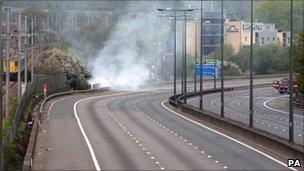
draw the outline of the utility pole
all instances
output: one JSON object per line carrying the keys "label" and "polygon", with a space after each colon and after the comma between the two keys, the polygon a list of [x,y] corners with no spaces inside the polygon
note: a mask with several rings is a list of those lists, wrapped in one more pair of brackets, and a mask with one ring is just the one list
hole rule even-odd
{"label": "utility pole", "polygon": [[62,5],[62,1],[59,1],[59,6],[60,4],[59,11],[59,43],[62,43],[62,38],[61,40],[62,36],[62,14],[63,10]]}
{"label": "utility pole", "polygon": [[[4,147],[2,145],[3,140],[2,129],[2,118],[3,120],[2,113],[2,98],[0,98],[0,131],[0,171],[4,171]],[[2,40],[3,42],[2,35],[2,27],[0,27],[0,34],[1,32],[0,39],[0,78],[1,82],[3,82],[3,47]],[[3,1],[1,0],[0,1],[0,22],[2,26],[2,5]],[[2,88],[2,83],[0,85],[0,94],[2,94],[3,86]]]}
{"label": "utility pole", "polygon": [[27,62],[28,64],[27,59],[27,52],[28,44],[27,37],[28,39],[27,34],[27,16],[25,16],[25,19],[24,24],[25,24],[24,28],[25,44],[25,48],[24,63],[25,64],[24,67],[25,67],[24,70],[24,75],[25,73],[24,77],[24,81],[27,86],[28,75],[27,74]]}
{"label": "utility pole", "polygon": [[7,20],[6,25],[7,23],[7,40],[6,59],[6,88],[5,86],[6,92],[6,99],[5,105],[6,103],[5,110],[5,116],[8,121],[9,119],[9,113],[10,95],[9,91],[10,73],[10,40],[11,36],[10,27],[10,7],[6,8],[7,12]]}
{"label": "utility pole", "polygon": [[76,19],[75,11],[73,11],[72,16],[72,44],[74,44],[75,31],[75,27]]}
{"label": "utility pole", "polygon": [[[39,33],[38,32],[37,29],[37,17],[35,14],[34,19],[34,27],[33,28],[35,33]],[[38,39],[38,34],[37,35],[37,36],[34,37],[35,46],[37,45],[37,40],[38,42],[37,38]],[[37,47],[35,47],[35,48],[36,48]]]}
{"label": "utility pole", "polygon": [[31,84],[33,84],[34,76],[34,21],[32,17],[31,22]]}
{"label": "utility pole", "polygon": [[21,98],[21,56],[22,58],[21,49],[21,11],[19,11],[18,14],[18,27],[19,25],[18,32],[18,70],[17,87],[18,103],[19,105]]}
{"label": "utility pole", "polygon": [[50,19],[51,18],[47,17],[47,29],[46,27],[47,30],[46,35],[47,33],[46,37],[46,41],[47,49],[50,45]]}

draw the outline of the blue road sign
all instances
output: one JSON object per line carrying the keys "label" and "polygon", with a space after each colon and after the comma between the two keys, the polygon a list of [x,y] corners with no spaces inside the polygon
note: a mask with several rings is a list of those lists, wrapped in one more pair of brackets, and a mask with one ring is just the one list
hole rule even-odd
{"label": "blue road sign", "polygon": [[203,64],[203,68],[201,69],[200,70],[200,66],[198,63],[196,66],[196,76],[199,77],[202,75],[204,77],[213,77],[211,78],[215,77],[213,76],[218,77],[218,70],[219,70],[217,65],[211,64]]}

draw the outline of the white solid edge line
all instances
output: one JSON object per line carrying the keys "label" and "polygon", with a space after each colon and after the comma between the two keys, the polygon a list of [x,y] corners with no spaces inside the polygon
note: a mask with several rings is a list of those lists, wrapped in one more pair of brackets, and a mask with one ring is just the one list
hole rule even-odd
{"label": "white solid edge line", "polygon": [[79,127],[84,138],[88,148],[89,148],[89,149],[91,156],[92,159],[95,167],[97,171],[101,170],[95,155],[94,151],[88,138],[83,128],[80,120],[77,114],[77,104],[82,101],[93,98],[94,97],[92,97],[88,98],[82,99],[78,101],[74,104],[73,110],[74,108],[74,114],[77,121]]}
{"label": "white solid edge line", "polygon": [[49,115],[51,111],[51,109],[52,109],[54,104],[61,100],[68,98],[69,97],[65,97],[57,99],[56,100],[52,102],[48,110],[47,115]]}
{"label": "white solid edge line", "polygon": [[[285,97],[289,95],[283,95],[285,96],[280,96],[269,99],[264,102],[263,101],[263,106],[271,110],[282,113],[289,115],[289,113],[287,112],[272,108],[267,105],[267,103],[275,99]],[[301,118],[304,118],[303,116],[298,115],[294,114],[294,116]]]}
{"label": "white solid edge line", "polygon": [[77,122],[82,134],[89,149],[89,151],[95,167],[96,169],[96,170],[100,171],[101,170],[98,162],[96,158],[95,153],[87,136],[83,128],[80,120],[77,114],[77,106],[80,102],[94,98],[107,97],[116,96],[122,94],[128,94],[125,92],[120,92],[122,93],[117,93],[106,95],[95,96],[86,98],[76,101],[73,107],[74,111],[74,115],[77,121]]}
{"label": "white solid edge line", "polygon": [[263,155],[268,158],[292,170],[296,171],[298,170],[292,167],[289,167],[284,163],[278,160],[263,152],[240,141],[226,135],[211,128],[193,120],[182,115],[172,110],[164,105],[165,102],[169,100],[166,100],[162,102],[161,105],[169,111],[178,116],[188,121],[198,125],[208,130],[218,134],[227,138],[244,146],[262,155]]}

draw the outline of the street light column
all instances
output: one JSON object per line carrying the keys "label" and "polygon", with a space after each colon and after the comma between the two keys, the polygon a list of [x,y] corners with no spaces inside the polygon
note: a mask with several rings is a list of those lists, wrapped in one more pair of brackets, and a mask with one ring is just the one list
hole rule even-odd
{"label": "street light column", "polygon": [[290,67],[290,81],[289,88],[290,92],[289,97],[289,142],[292,143],[294,142],[294,126],[293,105],[293,93],[294,95],[293,86],[293,54],[292,50],[293,46],[293,0],[291,0],[290,11],[290,59],[289,63]]}
{"label": "street light column", "polygon": [[221,0],[221,113],[220,117],[224,118],[224,69],[223,71],[224,67],[223,63],[224,61],[224,54],[223,50],[224,46],[224,21],[223,4],[223,0]]}
{"label": "street light column", "polygon": [[197,24],[195,21],[195,48],[194,63],[194,92],[196,92],[196,88],[197,84],[196,75],[197,74],[196,71],[196,67],[197,53]]}
{"label": "street light column", "polygon": [[174,27],[173,25],[174,33],[174,96],[176,96],[176,11],[174,11]]}
{"label": "street light column", "polygon": [[200,20],[201,18],[200,25],[200,68],[199,72],[200,78],[200,92],[199,109],[202,110],[203,108],[203,83],[202,70],[203,64],[202,66],[203,60],[202,61],[203,53],[203,39],[202,41],[203,33],[203,15],[202,4],[202,0],[201,3],[201,15]]}
{"label": "street light column", "polygon": [[187,60],[186,62],[187,58],[187,36],[186,38],[187,34],[187,24],[186,15],[186,11],[184,11],[184,31],[183,29],[184,33],[183,31],[184,41],[184,101],[185,105],[187,101],[186,95],[187,97]]}
{"label": "street light column", "polygon": [[249,100],[249,127],[253,127],[253,77],[252,79],[253,71],[253,0],[251,0],[251,24],[250,39],[250,85]]}

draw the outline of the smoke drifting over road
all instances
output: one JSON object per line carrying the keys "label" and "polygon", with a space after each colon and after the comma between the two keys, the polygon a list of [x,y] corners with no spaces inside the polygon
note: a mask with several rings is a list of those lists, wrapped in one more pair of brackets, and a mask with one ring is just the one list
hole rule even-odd
{"label": "smoke drifting over road", "polygon": [[92,61],[88,64],[91,66],[93,78],[90,83],[101,83],[101,86],[109,86],[113,89],[126,90],[135,90],[148,79],[149,75],[149,70],[147,67],[147,62],[140,52],[140,49],[138,45],[138,41],[144,38],[149,32],[148,28],[153,27],[156,16],[157,18],[157,13],[156,8],[150,7],[143,12],[139,14],[133,15],[121,16],[117,22],[115,31],[111,33],[109,40],[105,44],[102,50],[99,52],[97,57]]}
{"label": "smoke drifting over road", "polygon": [[119,21],[117,25],[117,30],[113,32],[106,44],[94,61],[91,62],[93,77],[92,83],[100,83],[104,86],[109,86],[115,89],[121,89],[134,90],[148,78],[148,71],[142,61],[136,61],[139,57],[138,48],[136,43],[139,38],[145,34],[145,28],[149,23],[149,19],[146,19],[146,17],[137,18],[131,19],[127,19],[123,21]]}

